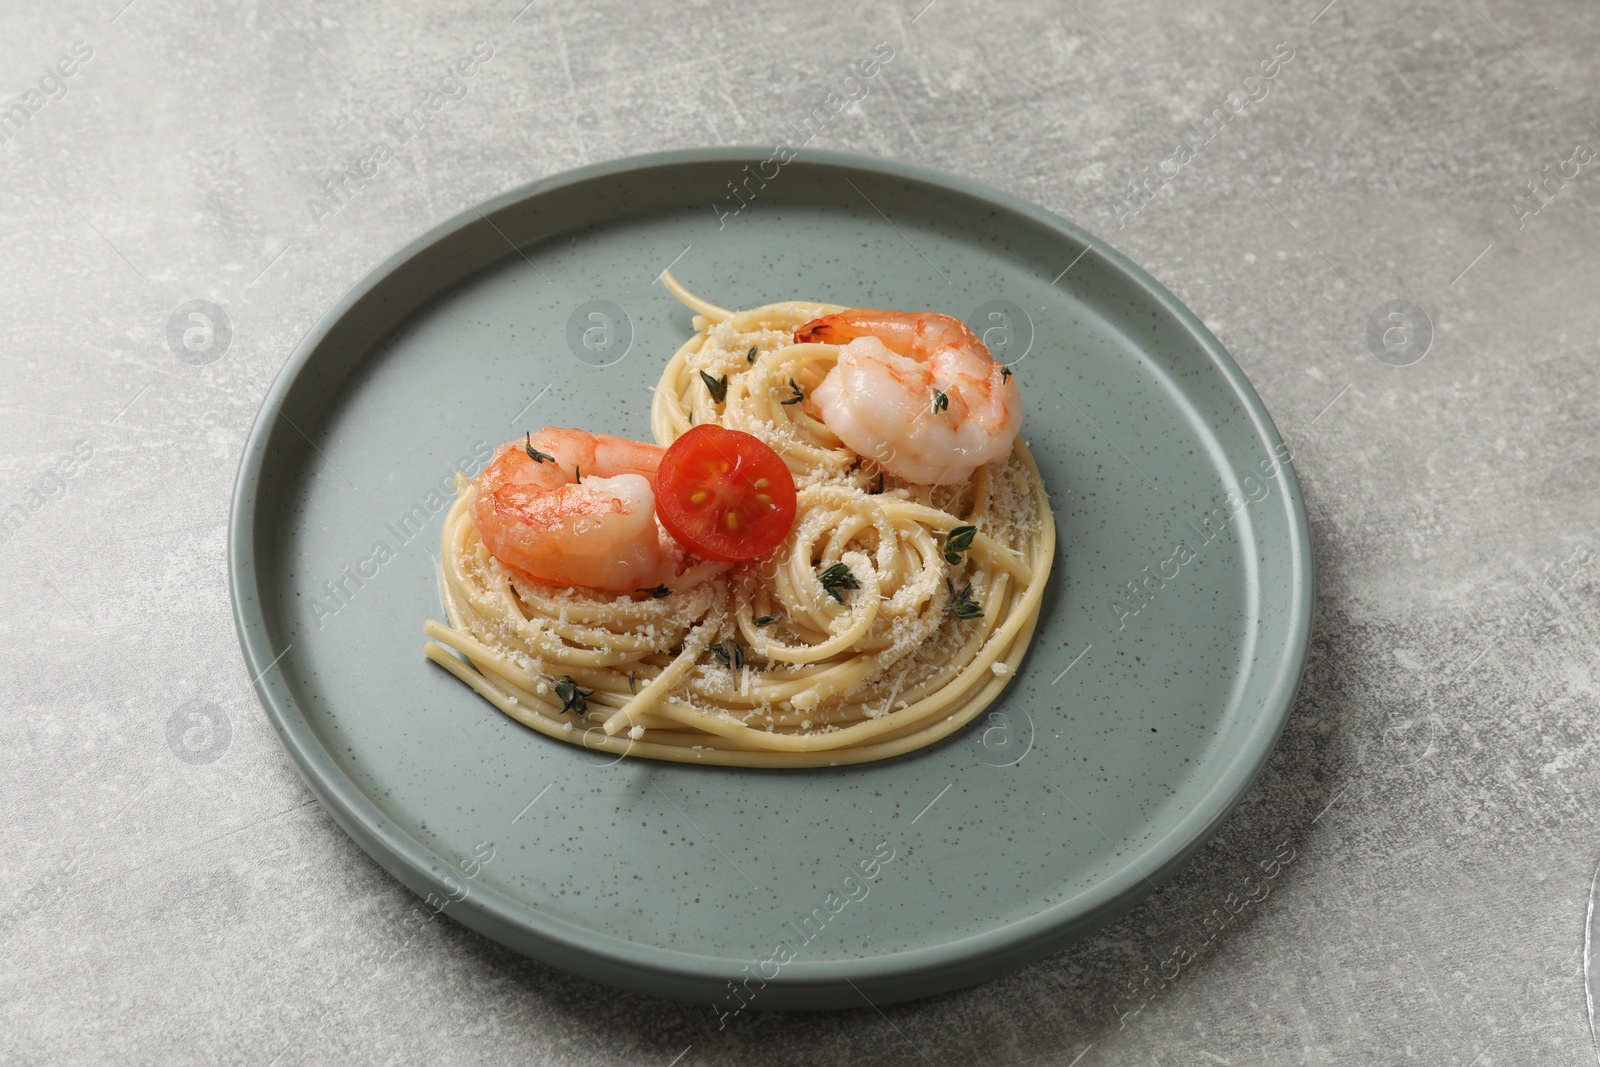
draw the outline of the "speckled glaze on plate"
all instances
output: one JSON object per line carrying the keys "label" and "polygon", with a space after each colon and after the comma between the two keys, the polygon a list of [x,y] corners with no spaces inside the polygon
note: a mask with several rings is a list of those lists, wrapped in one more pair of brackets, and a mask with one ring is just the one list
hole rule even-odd
{"label": "speckled glaze on plate", "polygon": [[[231,511],[230,572],[239,639],[265,709],[298,770],[342,827],[395,877],[458,921],[518,951],[599,981],[727,1011],[882,1004],[975,983],[1057,950],[1129,909],[1211,836],[1251,784],[1284,724],[1306,660],[1313,582],[1305,515],[1288,451],[1244,375],[1199,321],[1154,280],[1099,240],[1041,209],[964,180],[899,163],[815,152],[780,167],[764,149],[706,149],[645,156],[588,167],[508,192],[433,229],[366,276],[305,336],[268,394],[245,450]],[[1052,586],[1024,669],[988,714],[940,745],[888,761],[844,768],[767,772],[624,760],[553,742],[511,721],[421,656],[421,621],[440,616],[435,567],[443,494],[458,463],[475,470],[498,441],[553,423],[648,439],[649,391],[691,319],[654,279],[668,264],[691,289],[728,308],[793,298],[947,312],[969,320],[1018,374],[1026,406],[1024,428],[1051,494],[1060,533]]]}

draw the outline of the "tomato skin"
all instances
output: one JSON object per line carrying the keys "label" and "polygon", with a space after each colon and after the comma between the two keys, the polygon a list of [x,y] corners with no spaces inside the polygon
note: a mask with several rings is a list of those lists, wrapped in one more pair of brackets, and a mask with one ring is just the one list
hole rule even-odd
{"label": "tomato skin", "polygon": [[796,493],[792,475],[780,456],[757,437],[747,433],[705,423],[691,428],[666,450],[656,474],[656,512],[669,534],[687,549],[706,558],[732,563],[763,557],[783,542],[795,523]]}

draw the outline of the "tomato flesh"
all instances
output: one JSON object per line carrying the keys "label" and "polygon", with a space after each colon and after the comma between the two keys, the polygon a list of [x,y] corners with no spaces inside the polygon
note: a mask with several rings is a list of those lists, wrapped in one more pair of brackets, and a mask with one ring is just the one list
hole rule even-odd
{"label": "tomato flesh", "polygon": [[670,535],[695,554],[721,561],[747,561],[766,555],[783,542],[793,526],[796,513],[796,493],[792,476],[781,457],[760,439],[748,433],[708,424],[692,427],[666,450],[656,474],[657,515]]}

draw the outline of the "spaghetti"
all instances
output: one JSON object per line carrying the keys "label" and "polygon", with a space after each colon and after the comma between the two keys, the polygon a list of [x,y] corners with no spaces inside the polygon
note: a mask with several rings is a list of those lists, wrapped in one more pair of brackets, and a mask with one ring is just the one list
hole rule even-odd
{"label": "spaghetti", "polygon": [[667,273],[662,281],[693,312],[695,333],[670,360],[655,391],[651,419],[656,442],[667,446],[694,425],[716,424],[755,435],[779,454],[795,477],[798,510],[793,530],[777,551],[749,563],[694,562],[667,588],[624,594],[530,582],[489,554],[472,523],[472,484],[458,474],[458,497],[446,518],[441,541],[441,587],[449,625],[427,621],[425,653],[513,719],[554,738],[619,755],[748,767],[808,767],[874,761],[917,749],[956,732],[991,704],[1018,668],[1035,628],[1054,553],[1054,522],[1038,469],[1020,437],[1006,458],[980,467],[957,485],[920,485],[901,480],[845,446],[801,400],[834,368],[840,345],[794,342],[795,330],[842,307],[790,301],[732,313],[693,296]]}

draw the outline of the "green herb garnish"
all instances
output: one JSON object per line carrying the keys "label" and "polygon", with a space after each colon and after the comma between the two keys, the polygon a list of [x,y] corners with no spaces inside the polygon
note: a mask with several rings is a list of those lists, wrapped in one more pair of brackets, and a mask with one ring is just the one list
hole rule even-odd
{"label": "green herb garnish", "polygon": [[841,562],[832,565],[819,574],[819,580],[823,588],[836,602],[843,603],[843,597],[840,590],[847,589],[852,590],[860,588],[860,584],[847,565]]}
{"label": "green herb garnish", "polygon": [[753,625],[757,627],[764,627],[781,620],[782,614],[770,614],[757,617],[753,620]]}
{"label": "green herb garnish", "polygon": [[630,692],[635,695],[637,694],[636,678],[634,673],[630,672],[628,676],[628,681]]}
{"label": "green herb garnish", "polygon": [[561,713],[570,712],[580,716],[587,715],[586,698],[593,693],[592,689],[579,685],[569,676],[563,676],[554,686],[556,694],[562,703]]}
{"label": "green herb garnish", "polygon": [[1013,373],[1009,366],[1002,366],[1002,382],[1006,381]]}
{"label": "green herb garnish", "polygon": [[789,380],[789,384],[793,395],[789,398],[780,402],[784,406],[792,405],[799,403],[805,399],[805,395],[792,376]]}
{"label": "green herb garnish", "polygon": [[758,350],[756,346],[752,346],[748,351],[747,356],[747,363],[753,364],[756,358]]}
{"label": "green herb garnish", "polygon": [[542,463],[546,461],[555,461],[555,456],[543,453],[536,449],[531,444],[531,431],[525,435],[525,451],[528,456],[537,463]]}
{"label": "green herb garnish", "polygon": [[699,374],[714,402],[721,403],[725,400],[728,384],[728,378],[726,374],[718,378],[714,378],[704,371],[700,371]]}
{"label": "green herb garnish", "polygon": [[949,403],[949,399],[947,395],[936,387],[932,389],[933,395],[933,413],[939,413],[947,410]]}
{"label": "green herb garnish", "polygon": [[664,584],[660,584],[652,588],[640,588],[635,591],[647,593],[653,598],[658,599],[664,598],[671,595],[672,590]]}
{"label": "green herb garnish", "polygon": [[730,639],[726,642],[720,642],[709,645],[709,649],[724,666],[734,669],[742,668],[744,661],[743,651],[738,642]]}
{"label": "green herb garnish", "polygon": [[951,565],[959,565],[962,561],[962,554],[969,550],[977,530],[976,526],[968,525],[963,525],[952,528],[946,535],[943,555],[946,562]]}
{"label": "green herb garnish", "polygon": [[970,598],[972,584],[969,580],[960,591],[956,591],[952,581],[947,577],[946,581],[950,596],[949,605],[951,612],[959,619],[968,620],[983,617],[981,604]]}

